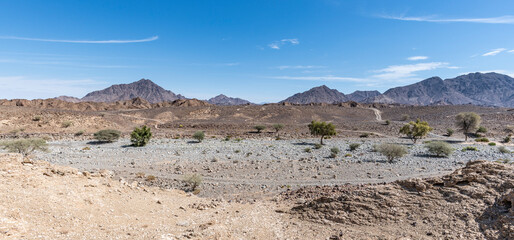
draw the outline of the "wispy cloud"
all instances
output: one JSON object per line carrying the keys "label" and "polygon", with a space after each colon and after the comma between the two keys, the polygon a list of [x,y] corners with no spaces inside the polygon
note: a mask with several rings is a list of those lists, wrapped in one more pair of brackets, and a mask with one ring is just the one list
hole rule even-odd
{"label": "wispy cloud", "polygon": [[514,53],[514,50],[510,50],[507,52],[511,53]]}
{"label": "wispy cloud", "polygon": [[405,21],[429,22],[442,22],[440,23],[449,22],[456,22],[473,23],[477,23],[500,24],[514,24],[514,16],[510,15],[497,17],[481,18],[439,18],[435,16],[422,16],[418,17],[396,16],[380,16],[381,18],[398,20]]}
{"label": "wispy cloud", "polygon": [[126,40],[69,40],[55,39],[33,38],[24,37],[8,36],[0,36],[0,39],[17,40],[32,41],[47,42],[68,43],[76,43],[97,44],[113,44],[134,43],[149,42],[157,40],[160,37],[156,36],[142,39]]}
{"label": "wispy cloud", "polygon": [[51,65],[68,67],[87,68],[104,68],[108,69],[115,68],[135,68],[139,66],[114,65],[110,65],[86,64],[74,62],[58,60],[50,60],[52,59],[44,60],[30,60],[8,59],[0,59],[0,63],[11,63],[18,64],[39,65]]}
{"label": "wispy cloud", "polygon": [[68,80],[48,78],[38,78],[23,76],[0,76],[0,87],[3,91],[2,98],[12,99],[15,98],[25,98],[29,99],[42,98],[50,98],[62,95],[81,96],[85,95],[88,92],[104,87],[109,84],[107,82],[90,79],[84,79]]}
{"label": "wispy cloud", "polygon": [[286,66],[281,66],[275,67],[281,70],[288,69],[315,69],[326,68],[326,66],[322,66],[308,65],[296,65],[292,66],[284,65]]}
{"label": "wispy cloud", "polygon": [[406,59],[412,61],[425,60],[429,58],[426,56],[413,56]]}
{"label": "wispy cloud", "polygon": [[497,48],[499,49],[494,49],[488,52],[483,54],[482,56],[494,56],[508,49],[502,48]]}
{"label": "wispy cloud", "polygon": [[279,50],[282,46],[287,45],[285,44],[298,45],[300,43],[298,39],[294,38],[296,39],[283,39],[279,41],[274,41],[267,46],[273,49]]}
{"label": "wispy cloud", "polygon": [[428,63],[409,64],[405,65],[393,65],[386,68],[374,71],[375,72],[379,73],[371,77],[372,79],[395,80],[400,80],[415,77],[417,72],[424,71],[432,70],[442,68],[450,68],[449,63],[443,62],[432,62]]}

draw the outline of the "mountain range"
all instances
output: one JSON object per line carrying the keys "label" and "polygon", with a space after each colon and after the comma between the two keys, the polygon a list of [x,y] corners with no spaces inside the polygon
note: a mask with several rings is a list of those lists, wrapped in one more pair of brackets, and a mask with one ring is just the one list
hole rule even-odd
{"label": "mountain range", "polygon": [[[335,89],[330,88],[324,85],[316,87],[304,92],[295,94],[279,102],[298,104],[321,103],[337,103],[350,101],[366,103],[376,103],[418,105],[451,105],[470,104],[487,106],[514,107],[514,79],[506,75],[495,73],[472,73],[444,80],[438,77],[432,77],[410,85],[392,88],[382,94],[377,91],[356,91],[350,94],[344,94]],[[113,85],[105,89],[89,93],[81,99],[73,97],[63,96],[55,98],[69,102],[111,102],[124,101],[136,98],[141,98],[151,103],[170,102],[180,99],[187,99],[183,96],[166,90],[148,79],[142,79],[133,83]],[[237,105],[252,104],[248,101],[240,98],[232,98],[221,94],[206,101],[207,103],[217,105]]]}

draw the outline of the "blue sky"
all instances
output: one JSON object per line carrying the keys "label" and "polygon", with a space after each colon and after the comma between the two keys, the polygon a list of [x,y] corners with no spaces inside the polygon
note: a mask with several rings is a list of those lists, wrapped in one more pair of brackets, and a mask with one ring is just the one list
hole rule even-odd
{"label": "blue sky", "polygon": [[496,71],[514,76],[514,1],[379,1],[300,0],[180,1],[125,1],[1,0],[0,8],[0,98],[46,98],[62,95],[81,97],[91,91],[105,88],[113,84],[128,83],[147,77],[170,91],[190,97],[206,99],[221,93],[258,102],[274,102],[282,100],[291,95],[323,84],[347,94],[357,90],[378,90],[382,92],[392,87],[406,85],[433,76],[448,78],[465,73]]}

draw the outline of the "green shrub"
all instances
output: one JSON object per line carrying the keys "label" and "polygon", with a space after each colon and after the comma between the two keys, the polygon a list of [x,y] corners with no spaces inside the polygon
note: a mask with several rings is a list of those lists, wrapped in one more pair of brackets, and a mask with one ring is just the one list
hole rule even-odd
{"label": "green shrub", "polygon": [[184,178],[185,183],[190,187],[191,191],[195,191],[201,184],[203,180],[202,176],[198,174],[192,174],[190,175],[186,175]]}
{"label": "green shrub", "polygon": [[121,134],[121,132],[117,130],[107,129],[103,130],[101,130],[97,132],[93,135],[96,140],[100,142],[112,142],[116,141],[120,138]]}
{"label": "green shrub", "polygon": [[352,157],[352,154],[346,153],[348,154],[343,155],[346,157]]}
{"label": "green shrub", "polygon": [[400,129],[399,133],[404,134],[408,137],[416,144],[417,140],[422,138],[426,136],[429,132],[433,130],[434,129],[430,127],[426,121],[420,121],[420,119],[417,119],[416,123],[412,121],[407,124],[406,124]]}
{"label": "green shrub", "polygon": [[385,125],[390,125],[390,120],[386,120],[385,123]]}
{"label": "green shrub", "polygon": [[198,131],[194,133],[192,137],[199,142],[202,142],[203,141],[205,137],[205,133],[202,131]]}
{"label": "green shrub", "polygon": [[61,124],[62,128],[67,128],[71,126],[72,126],[73,123],[70,121],[65,121]]}
{"label": "green shrub", "polygon": [[81,131],[76,132],[74,135],[76,136],[80,136],[84,135],[85,132],[81,130]]}
{"label": "green shrub", "polygon": [[476,142],[489,142],[489,139],[484,137],[480,138],[475,139]]}
{"label": "green shrub", "polygon": [[406,121],[411,118],[410,117],[408,114],[403,114],[401,118],[402,121]]}
{"label": "green shrub", "polygon": [[339,148],[335,147],[334,147],[330,149],[331,153],[336,155],[339,154],[340,150]]}
{"label": "green shrub", "polygon": [[284,125],[282,124],[275,124],[272,126],[276,133],[277,133],[284,128]]}
{"label": "green shrub", "polygon": [[505,146],[502,146],[498,147],[499,152],[504,153],[510,153],[509,148],[508,150]]}
{"label": "green shrub", "polygon": [[152,136],[151,130],[150,128],[146,126],[142,126],[141,128],[137,128],[137,126],[131,134],[131,141],[133,146],[137,147],[141,147],[147,145],[150,140]]}
{"label": "green shrub", "polygon": [[323,145],[318,143],[317,143],[315,144],[314,145],[314,149],[318,149],[322,148]]}
{"label": "green shrub", "polygon": [[496,143],[492,142],[488,143],[489,146],[496,146]]}
{"label": "green shrub", "polygon": [[476,130],[476,132],[477,134],[482,133],[487,133],[487,129],[485,127],[481,126]]}
{"label": "green shrub", "polygon": [[324,145],[323,144],[323,140],[325,136],[331,136],[336,135],[336,132],[335,127],[332,123],[328,123],[319,121],[312,121],[308,126],[310,133],[315,136],[321,136],[320,144]]}
{"label": "green shrub", "polygon": [[371,151],[372,152],[378,152],[379,148],[379,145],[374,144],[373,146],[372,144]]}
{"label": "green shrub", "polygon": [[24,139],[16,140],[1,142],[0,145],[2,147],[9,152],[23,154],[21,155],[26,156],[30,154],[35,151],[48,151],[48,145],[45,140],[37,138],[33,138],[29,139]]}
{"label": "green shrub", "polygon": [[462,152],[469,151],[477,151],[479,150],[475,147],[467,146],[468,147],[464,147],[462,150]]}
{"label": "green shrub", "polygon": [[307,153],[310,153],[311,152],[311,148],[305,148],[303,151]]}
{"label": "green shrub", "polygon": [[350,151],[353,151],[360,147],[360,144],[358,143],[351,143],[349,146]]}
{"label": "green shrub", "polygon": [[31,119],[34,121],[39,121],[43,118],[40,116],[35,116]]}
{"label": "green shrub", "polygon": [[407,154],[408,152],[407,148],[403,146],[395,144],[384,143],[386,144],[381,144],[378,148],[378,152],[385,156],[390,163],[392,163],[395,159],[400,158]]}
{"label": "green shrub", "polygon": [[448,127],[446,134],[446,136],[451,137],[453,135],[454,131],[453,129],[449,128]]}
{"label": "green shrub", "polygon": [[257,133],[261,133],[262,130],[266,129],[266,126],[262,125],[256,125],[258,126],[253,126],[255,127],[253,128],[257,130]]}
{"label": "green shrub", "polygon": [[435,156],[442,157],[447,157],[451,155],[451,154],[454,150],[451,146],[451,145],[445,142],[439,141],[434,141],[436,142],[431,142],[426,144],[425,146],[430,154],[437,155]]}
{"label": "green shrub", "polygon": [[505,143],[509,143],[511,141],[511,137],[509,136],[508,136],[504,138],[503,141]]}

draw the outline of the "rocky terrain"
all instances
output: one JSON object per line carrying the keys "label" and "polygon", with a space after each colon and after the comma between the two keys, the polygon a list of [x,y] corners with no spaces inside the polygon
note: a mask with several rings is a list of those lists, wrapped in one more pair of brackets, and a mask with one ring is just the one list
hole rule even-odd
{"label": "rocky terrain", "polygon": [[316,87],[304,92],[295,94],[291,96],[280,102],[283,102],[297,104],[321,103],[330,103],[328,104],[344,102],[348,101],[348,98],[342,93],[335,89],[331,89],[324,85]]}
{"label": "rocky terrain", "polygon": [[96,91],[89,93],[81,99],[81,101],[90,102],[109,102],[124,101],[136,98],[141,98],[151,103],[170,102],[174,101],[178,99],[184,99],[184,97],[176,94],[168,90],[166,90],[154,83],[150,80],[146,79],[142,79],[134,83],[128,84],[124,84],[114,85],[108,88],[102,90]]}
{"label": "rocky terrain", "polygon": [[455,78],[443,80],[438,77],[433,77],[411,85],[389,89],[382,95],[365,100],[367,102],[395,103],[411,105],[452,105],[469,104],[491,106],[514,107],[514,79],[506,75],[494,73],[470,73],[470,74],[459,76]]}
{"label": "rocky terrain", "polygon": [[241,105],[250,104],[252,103],[248,101],[240,98],[234,98],[226,96],[222,94],[219,95],[214,97],[206,101],[209,103],[215,105],[222,105],[226,106],[233,105]]}

